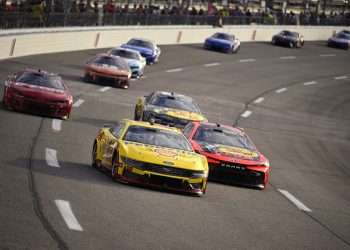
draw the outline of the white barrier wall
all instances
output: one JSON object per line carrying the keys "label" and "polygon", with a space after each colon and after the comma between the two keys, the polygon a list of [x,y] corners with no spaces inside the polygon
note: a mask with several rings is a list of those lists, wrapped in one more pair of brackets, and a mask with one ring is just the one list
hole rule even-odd
{"label": "white barrier wall", "polygon": [[219,31],[234,34],[243,42],[262,41],[270,41],[273,35],[284,29],[300,32],[306,41],[326,40],[335,33],[343,29],[349,29],[349,27],[329,26],[264,26],[253,25],[249,26],[226,26],[222,28],[214,28],[210,26],[118,26],[79,28],[61,28],[39,29],[15,30],[4,30],[0,31],[0,59],[46,53],[83,50],[98,48],[105,48],[117,46],[128,41],[131,37],[141,37],[155,40],[157,44],[161,45],[178,44],[203,43],[205,39],[214,33]]}

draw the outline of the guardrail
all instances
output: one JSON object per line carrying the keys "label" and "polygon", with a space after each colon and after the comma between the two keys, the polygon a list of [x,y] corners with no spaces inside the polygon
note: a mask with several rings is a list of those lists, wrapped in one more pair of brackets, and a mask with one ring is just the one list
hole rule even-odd
{"label": "guardrail", "polygon": [[350,29],[350,27],[328,26],[290,26],[248,25],[224,25],[223,27],[203,26],[196,25],[192,26],[181,26],[174,25],[170,26],[106,26],[102,27],[48,28],[5,30],[0,30],[0,42],[1,46],[0,55],[0,59],[46,53],[50,53],[113,47],[118,46],[126,42],[133,37],[142,37],[155,40],[158,45],[201,43],[215,32],[224,32],[236,35],[242,42],[244,47],[244,42],[259,41],[271,41],[272,36],[282,30],[286,29],[298,32],[304,35],[305,41],[326,40],[335,33],[343,29]]}

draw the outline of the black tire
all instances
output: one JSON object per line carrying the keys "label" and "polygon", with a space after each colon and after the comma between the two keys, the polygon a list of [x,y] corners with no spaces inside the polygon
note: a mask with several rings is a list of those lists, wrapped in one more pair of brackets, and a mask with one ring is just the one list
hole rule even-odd
{"label": "black tire", "polygon": [[273,44],[271,45],[276,45],[276,38],[273,38],[271,42]]}
{"label": "black tire", "polygon": [[137,109],[138,109],[136,104],[134,114],[134,120],[139,121],[143,120],[142,119],[142,115],[138,114]]}
{"label": "black tire", "polygon": [[93,168],[97,168],[98,167],[97,158],[97,142],[95,141],[93,146],[92,155],[92,164],[91,164]]}
{"label": "black tire", "polygon": [[84,77],[84,81],[89,83],[90,81],[91,83],[91,76],[87,74],[85,74]]}
{"label": "black tire", "polygon": [[117,165],[116,167],[118,159],[119,155],[118,157],[118,153],[116,150],[113,156],[111,170],[110,172],[112,180],[115,180],[113,181],[117,180],[116,173],[117,175]]}

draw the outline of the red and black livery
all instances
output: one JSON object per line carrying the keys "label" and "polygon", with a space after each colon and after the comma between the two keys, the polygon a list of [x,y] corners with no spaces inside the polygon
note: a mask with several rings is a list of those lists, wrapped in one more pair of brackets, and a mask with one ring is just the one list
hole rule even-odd
{"label": "red and black livery", "polygon": [[68,119],[72,108],[73,98],[69,92],[62,78],[57,74],[47,72],[41,70],[25,69],[7,77],[5,84],[2,102],[5,108],[10,110],[14,110],[64,119]]}
{"label": "red and black livery", "polygon": [[264,189],[268,180],[270,166],[267,158],[258,151],[245,132],[241,128],[206,122],[190,122],[183,128],[182,132],[190,141],[195,151],[207,157],[209,168],[209,180],[214,180],[216,181]]}

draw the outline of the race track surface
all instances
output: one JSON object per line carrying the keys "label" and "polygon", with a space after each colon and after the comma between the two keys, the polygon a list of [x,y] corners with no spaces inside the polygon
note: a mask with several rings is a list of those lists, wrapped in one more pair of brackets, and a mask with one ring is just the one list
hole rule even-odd
{"label": "race track surface", "polygon": [[[1,96],[7,75],[25,67],[36,68],[61,73],[75,99],[75,104],[69,120],[60,122],[52,119],[0,109],[0,249],[350,249],[350,52],[326,47],[324,42],[307,42],[302,50],[273,46],[268,43],[244,43],[238,54],[226,54],[203,50],[201,45],[161,46],[162,52],[159,64],[146,67],[145,77],[132,82],[130,89],[106,88],[100,85],[84,83],[82,78],[84,64],[92,55],[106,50],[85,51],[32,56],[0,61]],[[203,198],[117,183],[105,174],[90,167],[92,144],[100,126],[126,118],[133,118],[135,103],[138,96],[146,95],[155,90],[174,91],[192,96],[209,120],[243,127],[260,151],[270,159],[271,171],[269,183],[264,191],[210,182]]]}

